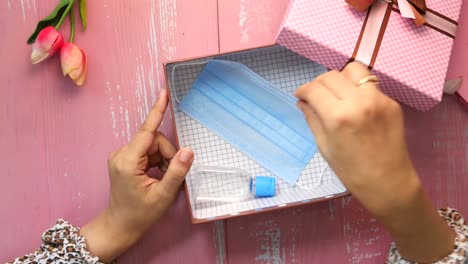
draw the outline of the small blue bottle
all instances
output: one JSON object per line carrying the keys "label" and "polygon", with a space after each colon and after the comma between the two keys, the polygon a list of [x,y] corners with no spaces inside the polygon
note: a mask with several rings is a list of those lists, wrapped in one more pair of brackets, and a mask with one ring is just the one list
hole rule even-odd
{"label": "small blue bottle", "polygon": [[275,196],[276,190],[276,178],[269,176],[253,176],[243,170],[235,168],[229,168],[209,166],[196,166],[191,172],[194,182],[195,197],[197,201],[231,202],[238,202],[258,198],[271,197]]}

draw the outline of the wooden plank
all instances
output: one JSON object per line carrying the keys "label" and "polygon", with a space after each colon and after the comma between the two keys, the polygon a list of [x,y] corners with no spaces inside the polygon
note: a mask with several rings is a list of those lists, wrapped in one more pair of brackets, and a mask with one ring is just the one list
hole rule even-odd
{"label": "wooden plank", "polygon": [[45,78],[29,63],[30,49],[26,44],[26,39],[38,17],[38,9],[35,1],[8,1],[0,2],[0,33],[3,37],[0,55],[3,59],[0,62],[0,82],[3,86],[0,90],[0,103],[1,107],[0,122],[1,129],[0,144],[0,161],[3,169],[0,179],[0,199],[2,219],[0,229],[7,239],[2,239],[0,243],[0,261],[4,262],[16,256],[33,250],[39,244],[41,232],[51,224],[49,217],[52,211],[49,194],[48,175],[44,173],[46,169],[45,154],[45,147],[41,142],[45,136],[45,127],[42,122],[46,117],[44,111],[33,111],[37,107],[45,107],[46,89]]}
{"label": "wooden plank", "polygon": [[364,259],[374,258],[371,262],[375,264],[375,256],[381,256],[383,251],[387,249],[387,244],[382,248],[381,241],[387,242],[388,238],[382,235],[382,230],[373,218],[368,215],[351,197],[338,200],[299,207],[269,214],[251,216],[227,221],[229,263],[358,263]]}
{"label": "wooden plank", "polygon": [[[365,209],[351,197],[329,202],[290,209],[282,211],[227,220],[226,226],[229,263],[384,263],[391,240],[387,233]],[[428,113],[420,113],[405,107],[408,144],[416,167],[428,192],[438,207],[452,206],[460,210],[464,215],[468,215],[468,203],[466,199],[468,164],[468,112],[462,109],[453,97],[446,96],[441,104]],[[220,35],[221,51],[253,47],[271,43],[276,33],[275,27],[280,24],[280,14],[284,12],[283,6],[288,1],[274,1],[277,5],[274,10],[266,8],[263,1],[231,0],[220,3]],[[468,35],[464,29],[468,24],[467,19],[462,19],[452,61],[448,76],[466,76],[466,63],[468,56],[463,50],[467,43]],[[259,16],[269,16],[273,19],[260,22]],[[464,5],[463,12],[464,16],[468,15],[468,5]],[[249,37],[243,37],[245,29]]]}
{"label": "wooden plank", "polygon": [[[0,159],[5,170],[0,181],[0,200],[2,215],[7,215],[0,226],[3,237],[16,237],[0,243],[0,261],[5,261],[33,249],[39,242],[40,233],[52,224],[56,217],[63,217],[80,226],[105,206],[107,197],[107,182],[105,159],[108,152],[124,144],[136,129],[154,100],[162,82],[160,61],[154,58],[173,59],[217,52],[217,38],[212,35],[217,29],[213,13],[215,1],[201,1],[183,6],[181,1],[140,1],[130,4],[123,1],[90,2],[90,30],[77,38],[77,43],[87,51],[91,61],[89,79],[85,88],[78,89],[59,76],[58,60],[54,59],[38,67],[29,66],[29,48],[21,45],[39,17],[44,16],[55,1],[47,1],[24,0],[18,1],[8,0],[0,4],[0,34],[7,37],[0,51],[1,62],[0,82],[7,85],[0,92],[0,104],[4,108],[0,117],[3,135],[0,139]],[[383,262],[389,239],[375,221],[351,197],[327,203],[296,208],[279,212],[230,220],[227,224],[230,263],[258,262],[263,263],[305,262],[309,260],[362,263]],[[467,114],[449,97],[445,102],[431,113],[421,114],[406,110],[410,151],[430,193],[440,206],[450,205],[459,208],[466,216],[468,208],[462,192],[467,189],[467,153]],[[123,262],[185,262],[190,261],[208,263],[222,261],[217,252],[222,246],[222,226],[193,226],[189,224],[184,198],[179,197],[176,207],[133,249],[123,257]],[[263,8],[265,1],[256,5],[251,1],[220,1],[220,42],[222,51],[244,48],[271,43],[280,20],[262,23],[258,22],[260,15],[279,18],[284,9],[277,7],[249,12],[254,8]],[[464,68],[462,62],[453,62],[451,70],[460,71]],[[454,57],[464,60],[461,42]],[[171,134],[172,128],[166,124],[163,130]],[[285,6],[286,0],[271,3]]]}
{"label": "wooden plank", "polygon": [[270,44],[274,44],[277,33],[289,0],[223,0],[219,2],[219,26],[220,48],[221,52],[224,52],[255,47]]}
{"label": "wooden plank", "polygon": [[[0,2],[0,33],[6,37],[2,39],[0,81],[3,85],[0,94],[2,136],[0,140],[0,161],[4,170],[0,182],[0,206],[3,217],[0,231],[5,238],[0,243],[0,261],[5,261],[31,251],[40,244],[40,234],[54,223],[56,218],[62,217],[77,225],[83,225],[107,205],[108,185],[106,159],[109,152],[125,144],[136,131],[164,84],[161,64],[163,60],[216,53],[218,48],[216,0],[180,1],[171,0],[157,1],[88,1],[89,26],[85,34],[79,28],[75,42],[87,52],[90,64],[87,84],[81,88],[76,87],[68,80],[61,77],[59,61],[56,57],[40,65],[32,66],[29,61],[30,49],[24,44],[38,19],[46,15],[57,1],[17,0],[9,0]],[[142,241],[122,258],[122,263],[172,263],[176,262],[217,263],[217,248],[214,225],[191,226],[185,200],[182,193],[174,207],[164,219],[152,229]],[[173,129],[167,115],[161,130],[173,139]]]}

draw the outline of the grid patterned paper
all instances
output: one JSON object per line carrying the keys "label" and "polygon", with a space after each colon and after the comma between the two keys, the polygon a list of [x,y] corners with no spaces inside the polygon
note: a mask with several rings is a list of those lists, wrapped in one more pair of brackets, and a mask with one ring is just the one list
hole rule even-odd
{"label": "grid patterned paper", "polygon": [[[197,165],[216,166],[241,169],[252,175],[274,176],[271,173],[211,131],[178,109],[178,102],[187,94],[192,84],[203,69],[204,65],[183,65],[181,64],[207,61],[208,59],[203,60],[182,62],[167,65],[168,78],[170,86],[175,120],[180,146],[192,148],[195,154],[194,169]],[[317,153],[311,160],[300,176],[298,182],[303,188],[292,186],[277,177],[276,197],[267,198],[251,198],[238,202],[196,201],[196,194],[198,186],[192,169],[186,179],[193,217],[199,220],[213,220],[221,216],[234,216],[247,211],[260,211],[266,208],[281,206],[286,206],[290,203],[301,202],[309,202],[315,199],[331,198],[336,195],[347,191],[335,174],[331,171],[321,155]],[[328,70],[322,66],[279,46],[273,46],[224,55],[216,56],[216,59],[236,61],[245,65],[274,85],[289,93],[291,93],[302,84],[310,81]],[[237,184],[243,184],[244,179],[240,178],[236,185],[229,182],[233,180],[226,177],[214,177],[203,180],[210,182],[210,188],[216,188],[212,191],[236,192],[230,186],[237,188]],[[320,174],[326,166],[321,184],[317,188],[311,189],[320,181]],[[174,65],[177,65],[173,78],[171,72]]]}

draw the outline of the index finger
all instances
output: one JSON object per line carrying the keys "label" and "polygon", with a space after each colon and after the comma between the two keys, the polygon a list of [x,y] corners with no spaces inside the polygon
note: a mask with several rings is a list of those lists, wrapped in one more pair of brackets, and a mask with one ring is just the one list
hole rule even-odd
{"label": "index finger", "polygon": [[167,107],[168,103],[167,93],[166,89],[163,89],[160,94],[155,105],[153,107],[140,129],[140,131],[147,131],[152,133],[156,132],[160,125],[164,116],[165,111]]}
{"label": "index finger", "polygon": [[165,111],[167,107],[168,103],[167,93],[165,89],[162,90],[156,103],[148,115],[146,119],[137,133],[128,144],[128,148],[131,153],[134,153],[140,156],[146,155],[153,143],[153,140],[158,129],[161,123],[164,116]]}
{"label": "index finger", "polygon": [[332,107],[338,103],[339,99],[328,89],[318,81],[316,81],[309,83],[305,84],[298,89],[294,94],[297,98],[303,101],[318,114],[318,118],[322,121]]}

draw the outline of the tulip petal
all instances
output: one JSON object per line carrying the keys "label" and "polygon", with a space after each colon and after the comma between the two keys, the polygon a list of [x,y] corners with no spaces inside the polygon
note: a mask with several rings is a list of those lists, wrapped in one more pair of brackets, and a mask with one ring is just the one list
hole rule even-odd
{"label": "tulip petal", "polygon": [[80,77],[82,72],[82,68],[81,67],[79,68],[74,69],[67,74],[73,81],[74,79],[74,81]]}
{"label": "tulip petal", "polygon": [[58,50],[60,50],[63,44],[63,36],[60,34],[59,34],[56,39],[52,46],[49,50],[50,56],[54,55]]}
{"label": "tulip petal", "polygon": [[37,64],[41,62],[47,58],[49,57],[49,53],[44,51],[35,45],[33,45],[31,56],[32,65],[33,64]]}
{"label": "tulip petal", "polygon": [[[61,55],[61,61],[62,71],[64,76],[69,75],[74,75],[79,76],[81,73],[82,64],[83,60],[83,54],[81,50],[75,45],[70,43],[66,43],[62,46],[60,57]],[[79,70],[77,74],[73,72]]]}
{"label": "tulip petal", "polygon": [[87,74],[87,70],[88,66],[87,63],[87,58],[83,51],[83,66],[82,71],[78,79],[75,80],[75,83],[80,86],[82,86],[84,83],[86,79]]}
{"label": "tulip petal", "polygon": [[53,45],[56,41],[59,34],[54,28],[50,26],[51,27],[44,28],[39,34],[35,42],[35,44],[37,43],[41,49],[45,50],[49,50]]}
{"label": "tulip petal", "polygon": [[63,43],[63,36],[57,31],[52,27],[50,26],[43,29],[39,34],[36,40],[33,44],[32,49],[31,60],[33,64],[36,64],[55,54],[61,47]]}
{"label": "tulip petal", "polygon": [[65,43],[62,47],[60,55],[61,59],[62,73],[63,71],[64,76],[68,75],[76,84],[80,86],[84,84],[86,78],[87,70],[87,58],[85,54],[82,49],[75,45],[71,43]]}

